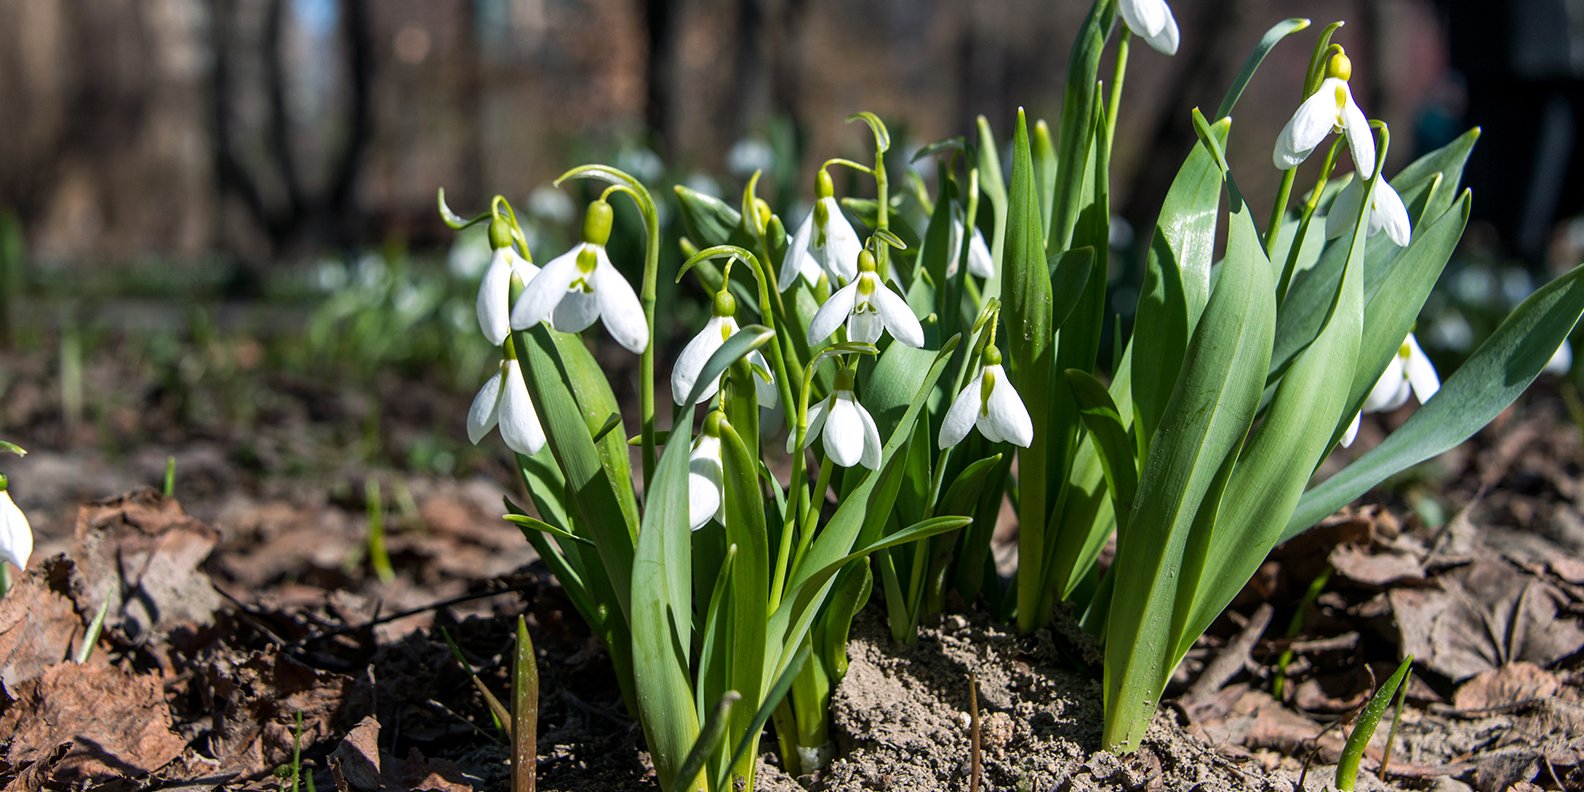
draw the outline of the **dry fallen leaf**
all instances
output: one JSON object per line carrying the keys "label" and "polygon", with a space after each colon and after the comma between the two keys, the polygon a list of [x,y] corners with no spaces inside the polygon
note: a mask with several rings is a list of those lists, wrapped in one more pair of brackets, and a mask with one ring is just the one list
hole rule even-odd
{"label": "dry fallen leaf", "polygon": [[18,700],[0,719],[0,734],[12,735],[6,761],[15,766],[42,761],[48,763],[48,776],[57,784],[144,775],[166,765],[180,755],[187,741],[172,732],[172,717],[163,695],[163,679],[153,675],[135,675],[110,666],[65,663],[52,666],[39,678],[20,687]]}
{"label": "dry fallen leaf", "polygon": [[1453,706],[1460,710],[1485,710],[1531,700],[1550,697],[1557,693],[1560,683],[1555,675],[1531,663],[1518,662],[1493,670],[1481,672],[1457,689],[1453,697]]}
{"label": "dry fallen leaf", "polygon": [[65,579],[71,575],[71,562],[63,558],[48,559],[14,580],[12,589],[0,600],[0,686],[14,694],[22,684],[39,676],[48,668],[69,658],[75,641],[85,627],[66,592]]}

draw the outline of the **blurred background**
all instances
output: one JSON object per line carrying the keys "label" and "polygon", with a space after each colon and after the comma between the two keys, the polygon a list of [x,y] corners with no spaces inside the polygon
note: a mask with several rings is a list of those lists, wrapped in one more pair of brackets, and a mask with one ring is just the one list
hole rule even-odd
{"label": "blurred background", "polygon": [[[1006,140],[1019,105],[1055,123],[1071,37],[1089,4],[1072,0],[357,0],[0,0],[0,343],[0,429],[43,445],[88,442],[123,450],[162,436],[243,436],[278,417],[269,405],[310,401],[301,389],[349,380],[387,405],[354,409],[355,437],[331,436],[324,444],[445,473],[469,464],[460,409],[493,359],[475,329],[471,295],[487,255],[477,232],[458,238],[438,220],[436,187],[460,213],[479,211],[499,191],[525,212],[539,259],[559,253],[587,195],[547,184],[568,166],[601,159],[636,173],[663,195],[674,182],[733,198],[753,169],[766,170],[760,191],[785,219],[802,217],[816,163],[832,155],[867,159],[868,132],[843,120],[859,109],[879,113],[898,139],[897,168],[923,143],[969,132],[981,113]],[[1569,0],[1172,0],[1183,43],[1175,58],[1134,45],[1113,160],[1118,227],[1147,228],[1192,138],[1190,107],[1213,108],[1259,36],[1281,18],[1306,15],[1317,24],[1275,49],[1237,108],[1231,151],[1234,171],[1257,206],[1268,206],[1279,175],[1269,164],[1272,141],[1293,110],[1314,36],[1327,20],[1348,21],[1336,37],[1354,60],[1353,91],[1367,114],[1392,125],[1390,173],[1476,124],[1485,129],[1468,168],[1476,218],[1420,333],[1440,363],[1449,368],[1516,299],[1581,257],[1577,139],[1584,71],[1584,8]],[[1117,239],[1113,279],[1136,281],[1138,265],[1125,237]],[[265,370],[296,378],[261,389],[243,375]],[[379,426],[380,417],[405,412],[409,433]],[[413,399],[414,381],[433,385],[434,399]]]}

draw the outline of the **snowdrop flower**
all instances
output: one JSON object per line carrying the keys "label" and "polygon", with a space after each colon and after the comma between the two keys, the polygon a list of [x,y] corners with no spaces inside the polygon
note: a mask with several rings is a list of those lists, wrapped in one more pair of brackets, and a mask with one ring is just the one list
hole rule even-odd
{"label": "snowdrop flower", "polygon": [[1119,0],[1118,11],[1130,32],[1142,38],[1154,49],[1168,56],[1175,55],[1179,46],[1179,30],[1170,9],[1164,0]]}
{"label": "snowdrop flower", "polygon": [[641,353],[649,343],[647,320],[637,295],[611,262],[605,248],[610,235],[613,214],[611,206],[601,199],[590,204],[584,222],[583,243],[549,262],[527,286],[511,312],[511,328],[523,330],[549,318],[555,329],[565,332],[581,332],[599,318],[616,341],[633,353]]}
{"label": "snowdrop flower", "polygon": [[694,440],[690,454],[688,483],[690,528],[696,532],[713,518],[724,524],[723,466],[719,425],[722,418],[720,411],[714,411],[706,418],[702,433]]}
{"label": "snowdrop flower", "polygon": [[21,569],[25,569],[33,548],[33,536],[27,517],[13,501],[8,490],[8,481],[4,475],[0,473],[0,564],[9,561]]}
{"label": "snowdrop flower", "polygon": [[498,219],[491,222],[490,235],[493,252],[490,263],[481,282],[476,302],[478,320],[481,331],[492,345],[500,346],[511,331],[511,315],[510,296],[512,280],[514,276],[524,284],[530,283],[539,272],[539,268],[517,253],[504,223]]}
{"label": "snowdrop flower", "polygon": [[[994,276],[994,263],[990,250],[982,232],[976,227],[969,242],[968,259],[968,270],[970,274],[983,278],[990,278]],[[965,228],[962,219],[953,216],[949,245],[951,256],[947,271],[947,277],[955,275],[959,267],[958,258],[961,252],[962,241]]]}
{"label": "snowdrop flower", "polygon": [[[808,448],[817,436],[822,438],[827,457],[838,466],[849,467],[858,464],[875,471],[880,466],[882,445],[876,424],[866,409],[857,402],[853,392],[854,374],[850,369],[843,368],[838,370],[834,389],[825,400],[809,408],[807,429],[802,448]],[[789,436],[787,453],[793,453],[796,436],[795,431]]]}
{"label": "snowdrop flower", "polygon": [[[1368,218],[1368,234],[1373,235],[1384,230],[1388,238],[1398,247],[1405,247],[1411,239],[1411,227],[1408,213],[1400,195],[1382,178],[1375,186]],[[1364,189],[1361,178],[1354,178],[1339,192],[1326,217],[1326,238],[1336,238],[1344,234],[1358,215]]]}
{"label": "snowdrop flower", "polygon": [[475,446],[492,429],[499,425],[501,435],[507,446],[516,452],[525,455],[535,454],[545,446],[546,437],[527,389],[519,362],[513,357],[502,362],[500,372],[486,380],[469,409],[467,425],[469,439]]}
{"label": "snowdrop flower", "polygon": [[[1412,394],[1423,405],[1437,393],[1440,387],[1439,377],[1412,333],[1409,333],[1366,398],[1360,412],[1382,412],[1394,410],[1405,404]],[[1342,445],[1350,446],[1357,435],[1360,415],[1355,415],[1342,440]]]}
{"label": "snowdrop flower", "polygon": [[1368,121],[1353,98],[1348,83],[1351,73],[1351,64],[1346,55],[1339,52],[1330,57],[1326,70],[1327,75],[1316,92],[1304,100],[1277,138],[1272,159],[1279,170],[1293,169],[1306,160],[1312,151],[1333,131],[1345,135],[1357,170],[1361,178],[1369,178],[1373,173],[1376,154],[1374,137]]}
{"label": "snowdrop flower", "polygon": [[1565,376],[1572,368],[1573,358],[1569,342],[1565,338],[1550,358],[1542,370],[1545,373],[1557,376]]}
{"label": "snowdrop flower", "polygon": [[[714,298],[712,316],[701,331],[685,346],[677,360],[671,378],[673,398],[680,406],[691,394],[707,361],[739,328],[734,317],[736,305],[735,297],[723,289]],[[761,407],[774,407],[777,400],[777,393],[768,363],[760,352],[755,350],[747,356],[754,373],[756,399]],[[721,377],[717,377],[714,382],[709,383],[700,397],[700,402],[707,402],[719,389]]]}
{"label": "snowdrop flower", "polygon": [[817,178],[817,199],[810,213],[795,233],[783,263],[778,283],[779,290],[786,292],[800,275],[811,286],[817,283],[821,270],[833,281],[843,283],[856,277],[856,263],[862,245],[854,229],[842,213],[834,195],[833,183],[828,172],[821,168]]}
{"label": "snowdrop flower", "polygon": [[874,258],[866,249],[858,253],[858,276],[836,292],[819,308],[809,325],[808,336],[810,344],[817,344],[832,335],[845,321],[850,341],[876,343],[884,330],[889,331],[899,342],[920,349],[925,342],[922,327],[905,300],[887,288],[875,272],[876,264]]}
{"label": "snowdrop flower", "polygon": [[938,439],[939,448],[945,449],[961,442],[972,428],[977,427],[984,437],[993,442],[1007,442],[1027,449],[1033,441],[1033,429],[1030,416],[1019,395],[1008,379],[1001,362],[1001,355],[994,344],[986,347],[982,355],[983,368],[958,395],[943,420]]}

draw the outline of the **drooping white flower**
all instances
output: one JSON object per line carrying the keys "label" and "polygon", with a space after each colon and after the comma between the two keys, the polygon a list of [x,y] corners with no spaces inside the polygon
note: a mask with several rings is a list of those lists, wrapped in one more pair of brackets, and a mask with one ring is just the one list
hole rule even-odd
{"label": "drooping white flower", "polygon": [[862,244],[852,226],[842,213],[834,195],[833,185],[828,172],[822,169],[818,172],[816,201],[810,212],[793,236],[779,275],[778,286],[781,291],[789,289],[800,275],[812,287],[817,281],[822,270],[833,283],[844,283],[855,278],[858,257]]}
{"label": "drooping white flower", "polygon": [[696,532],[713,518],[724,523],[724,498],[723,483],[724,479],[721,443],[718,433],[711,433],[711,425],[718,413],[713,413],[706,420],[704,431],[695,439],[690,453],[688,483],[690,528]]}
{"label": "drooping white flower", "polygon": [[615,340],[631,352],[641,353],[649,343],[647,321],[636,292],[610,261],[605,246],[610,234],[612,215],[611,206],[601,199],[591,203],[585,218],[582,243],[546,264],[524,290],[511,313],[511,328],[525,329],[549,319],[555,329],[565,332],[581,332],[599,318]]}
{"label": "drooping white flower", "polygon": [[[740,328],[734,318],[735,300],[730,293],[723,290],[716,295],[711,316],[702,330],[688,342],[677,359],[671,378],[673,399],[680,405],[689,397],[710,357]],[[774,407],[777,400],[777,391],[769,365],[761,353],[756,350],[749,353],[748,360],[754,374],[756,399],[761,407]],[[707,386],[699,399],[700,403],[706,402],[718,391],[723,374]]]}
{"label": "drooping white flower", "polygon": [[34,539],[27,517],[14,502],[7,488],[7,478],[0,474],[0,564],[9,561],[20,569],[25,569],[32,552]]}
{"label": "drooping white flower", "polygon": [[[838,371],[835,387],[826,399],[808,408],[808,425],[803,447],[808,448],[818,436],[823,440],[826,456],[835,464],[842,467],[850,467],[857,464],[872,470],[879,469],[882,446],[876,424],[866,409],[858,403],[853,392],[853,373],[846,368]],[[788,439],[788,453],[793,453],[796,433],[792,432]]]}
{"label": "drooping white flower", "polygon": [[[992,255],[984,236],[976,227],[969,242],[968,259],[968,270],[970,274],[983,278],[994,277],[994,264]],[[949,243],[950,257],[947,272],[948,277],[955,275],[958,269],[965,223],[959,218],[953,217]]]}
{"label": "drooping white flower", "polygon": [[535,454],[545,446],[546,436],[527,388],[519,363],[515,358],[502,361],[500,372],[486,379],[469,409],[467,426],[470,442],[476,445],[492,429],[498,426],[503,440],[515,452],[526,455]]}
{"label": "drooping white flower", "polygon": [[876,274],[874,258],[866,249],[858,253],[858,276],[837,291],[821,306],[809,323],[808,336],[810,344],[816,344],[831,336],[845,321],[850,341],[875,343],[884,331],[889,331],[899,342],[919,349],[925,344],[922,326],[904,299],[890,290]]}
{"label": "drooping white flower", "polygon": [[539,268],[518,254],[508,238],[505,246],[495,248],[480,285],[476,301],[476,309],[481,332],[492,345],[500,346],[511,331],[511,313],[510,296],[512,277],[516,276],[525,285],[531,282],[539,272]]}
{"label": "drooping white flower", "polygon": [[1353,98],[1347,81],[1351,74],[1351,64],[1347,57],[1340,52],[1332,56],[1327,66],[1327,76],[1316,91],[1302,103],[1277,137],[1272,160],[1279,170],[1293,169],[1306,160],[1313,150],[1333,131],[1345,135],[1354,161],[1355,168],[1362,179],[1373,175],[1376,153],[1374,137],[1367,119]]}
{"label": "drooping white flower", "polygon": [[1019,395],[1007,377],[1002,365],[999,351],[993,346],[987,346],[983,354],[984,367],[958,395],[943,420],[938,439],[939,448],[944,449],[960,443],[972,428],[977,427],[984,437],[993,442],[1007,442],[1025,449],[1032,444],[1033,430],[1030,416]]}
{"label": "drooping white flower", "polygon": [[[1405,404],[1411,396],[1416,397],[1422,405],[1436,394],[1440,387],[1439,376],[1412,333],[1409,333],[1364,401],[1360,412],[1384,412],[1394,410]],[[1350,446],[1356,436],[1360,417],[1356,414],[1342,440],[1342,446]]]}
{"label": "drooping white flower", "polygon": [[[1403,248],[1411,240],[1411,225],[1407,209],[1400,196],[1383,177],[1375,186],[1368,218],[1368,233],[1372,235],[1384,231],[1393,244]],[[1350,227],[1352,222],[1358,215],[1364,189],[1361,178],[1354,178],[1347,183],[1338,194],[1327,214],[1326,221],[1326,238],[1338,238]]]}
{"label": "drooping white flower", "polygon": [[1144,39],[1152,48],[1166,55],[1175,55],[1179,46],[1179,30],[1170,9],[1164,0],[1119,0],[1118,11],[1128,29],[1134,34]]}

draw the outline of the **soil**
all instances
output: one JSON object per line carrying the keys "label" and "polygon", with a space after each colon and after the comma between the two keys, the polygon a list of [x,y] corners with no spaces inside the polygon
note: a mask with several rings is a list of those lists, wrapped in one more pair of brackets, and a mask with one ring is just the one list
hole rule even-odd
{"label": "soil", "polygon": [[[318,789],[502,789],[509,778],[506,745],[481,695],[446,647],[449,634],[486,687],[504,697],[515,619],[523,614],[535,643],[541,676],[540,790],[656,789],[637,725],[623,712],[607,658],[522,538],[500,519],[501,499],[515,490],[504,453],[467,447],[460,420],[472,395],[440,385],[388,380],[354,387],[260,371],[249,374],[250,419],[198,392],[178,393],[129,361],[92,363],[84,377],[98,397],[80,423],[64,420],[49,359],[23,356],[0,382],[0,423],[35,451],[6,469],[39,537],[34,563],[0,604],[0,785],[7,789],[283,789],[295,744]],[[1325,787],[1347,728],[1365,698],[1407,652],[1417,657],[1407,705],[1384,780],[1375,775],[1385,751],[1385,725],[1367,753],[1359,789],[1584,789],[1584,449],[1555,389],[1538,389],[1473,441],[1278,551],[1188,657],[1140,751],[1120,757],[1099,750],[1100,670],[1094,646],[1060,615],[1054,630],[1018,637],[978,612],[946,615],[904,648],[889,640],[877,599],[861,616],[850,648],[851,668],[832,701],[839,756],[818,778],[801,779],[811,789],[970,789],[972,690],[977,692],[984,790],[1292,789]],[[368,481],[378,481],[395,577],[382,582],[366,561]],[[174,499],[138,487],[160,481],[168,454],[178,459]],[[760,789],[798,790],[769,757],[761,764]],[[84,663],[71,662],[101,607],[105,628]],[[448,465],[415,462],[436,446],[451,455]],[[1330,567],[1320,596],[1305,604],[1304,590]],[[1389,424],[1367,426],[1359,444],[1367,448]]]}

